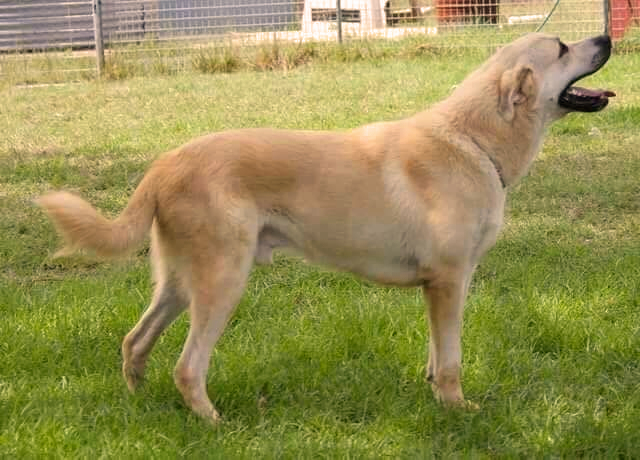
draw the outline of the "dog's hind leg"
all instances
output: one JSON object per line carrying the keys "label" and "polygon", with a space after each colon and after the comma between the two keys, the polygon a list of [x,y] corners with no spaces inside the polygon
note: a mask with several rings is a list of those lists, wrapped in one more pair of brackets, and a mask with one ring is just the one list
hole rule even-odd
{"label": "dog's hind leg", "polygon": [[185,308],[186,304],[184,298],[180,296],[176,287],[172,282],[165,282],[161,285],[157,285],[153,300],[138,323],[126,336],[122,343],[123,366],[123,375],[127,383],[129,390],[133,392],[143,378],[147,359],[152,348],[160,334],[174,321]]}
{"label": "dog's hind leg", "polygon": [[192,300],[189,307],[190,321],[190,328],[188,336],[174,373],[174,380],[186,403],[195,413],[215,423],[220,417],[207,395],[206,380],[212,349],[224,330],[225,326],[241,297],[253,262],[255,243],[249,244],[245,241],[234,241],[232,245],[218,245],[212,250],[195,252],[191,270]]}
{"label": "dog's hind leg", "polygon": [[136,325],[126,336],[122,343],[123,366],[123,375],[130,391],[134,391],[143,378],[147,359],[158,337],[184,310],[189,302],[189,298],[176,274],[175,267],[168,267],[170,262],[163,250],[157,228],[154,226],[152,237],[151,259],[154,271],[155,285],[153,299],[142,317]]}

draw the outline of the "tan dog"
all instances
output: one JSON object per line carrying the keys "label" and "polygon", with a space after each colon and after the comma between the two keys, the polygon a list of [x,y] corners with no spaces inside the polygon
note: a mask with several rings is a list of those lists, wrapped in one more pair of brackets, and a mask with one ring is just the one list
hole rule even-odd
{"label": "tan dog", "polygon": [[121,215],[112,222],[102,217],[84,200],[62,191],[38,199],[68,243],[66,251],[87,248],[105,256],[116,255],[141,244],[151,228],[155,292],[149,308],[123,342],[123,373],[131,391],[141,382],[149,353],[159,335],[187,306],[191,318],[189,334],[175,371],[175,381],[186,402],[197,414],[215,421],[219,417],[206,392],[206,379],[211,352],[242,294],[254,261],[269,263],[273,249],[291,247],[313,263],[326,264],[386,284],[422,287],[429,306],[430,340],[427,376],[438,398],[447,404],[464,404],[460,380],[462,310],[473,271],[482,255],[494,244],[503,220],[505,189],[524,175],[540,148],[546,126],[570,111],[596,111],[605,107],[612,92],[570,87],[573,82],[598,70],[607,61],[612,46],[609,37],[602,36],[567,45],[551,35],[530,34],[501,49],[445,99],[428,110],[401,121],[372,124],[347,132],[304,132],[258,129],[231,131],[204,136],[155,160]]}

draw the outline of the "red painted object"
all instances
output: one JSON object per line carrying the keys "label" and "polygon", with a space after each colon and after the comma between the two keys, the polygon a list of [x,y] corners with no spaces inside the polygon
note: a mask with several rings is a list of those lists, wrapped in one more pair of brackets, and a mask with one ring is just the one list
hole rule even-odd
{"label": "red painted object", "polygon": [[627,29],[632,22],[637,22],[640,18],[640,0],[609,0],[610,12],[610,31],[613,39],[619,39],[623,37]]}
{"label": "red painted object", "polygon": [[498,18],[499,0],[436,0],[436,7],[437,15],[439,24],[467,23],[490,24],[498,24]]}

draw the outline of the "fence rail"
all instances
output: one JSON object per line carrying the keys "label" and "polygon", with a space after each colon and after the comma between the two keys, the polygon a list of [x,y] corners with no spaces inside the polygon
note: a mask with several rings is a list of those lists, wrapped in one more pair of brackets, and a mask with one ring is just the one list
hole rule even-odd
{"label": "fence rail", "polygon": [[[342,41],[366,38],[394,39],[410,35],[419,35],[434,46],[495,46],[523,33],[541,28],[570,40],[607,31],[619,40],[640,15],[640,0],[74,0],[5,0],[0,3],[0,76],[13,72],[32,72],[35,80],[37,75],[76,74],[90,78],[97,75],[100,61],[117,53],[119,58],[150,60],[153,56],[164,59],[163,63],[176,69],[187,68],[189,59],[203,47],[248,46],[273,42]],[[101,25],[104,49],[96,42]]]}

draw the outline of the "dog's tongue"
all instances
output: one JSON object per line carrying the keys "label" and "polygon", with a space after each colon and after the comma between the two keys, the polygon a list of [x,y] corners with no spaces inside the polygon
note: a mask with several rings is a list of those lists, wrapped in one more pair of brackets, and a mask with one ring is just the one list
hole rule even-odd
{"label": "dog's tongue", "polygon": [[579,97],[598,98],[603,98],[614,97],[617,95],[613,92],[608,90],[600,90],[602,89],[594,90],[581,87],[573,86],[566,91],[570,95]]}

